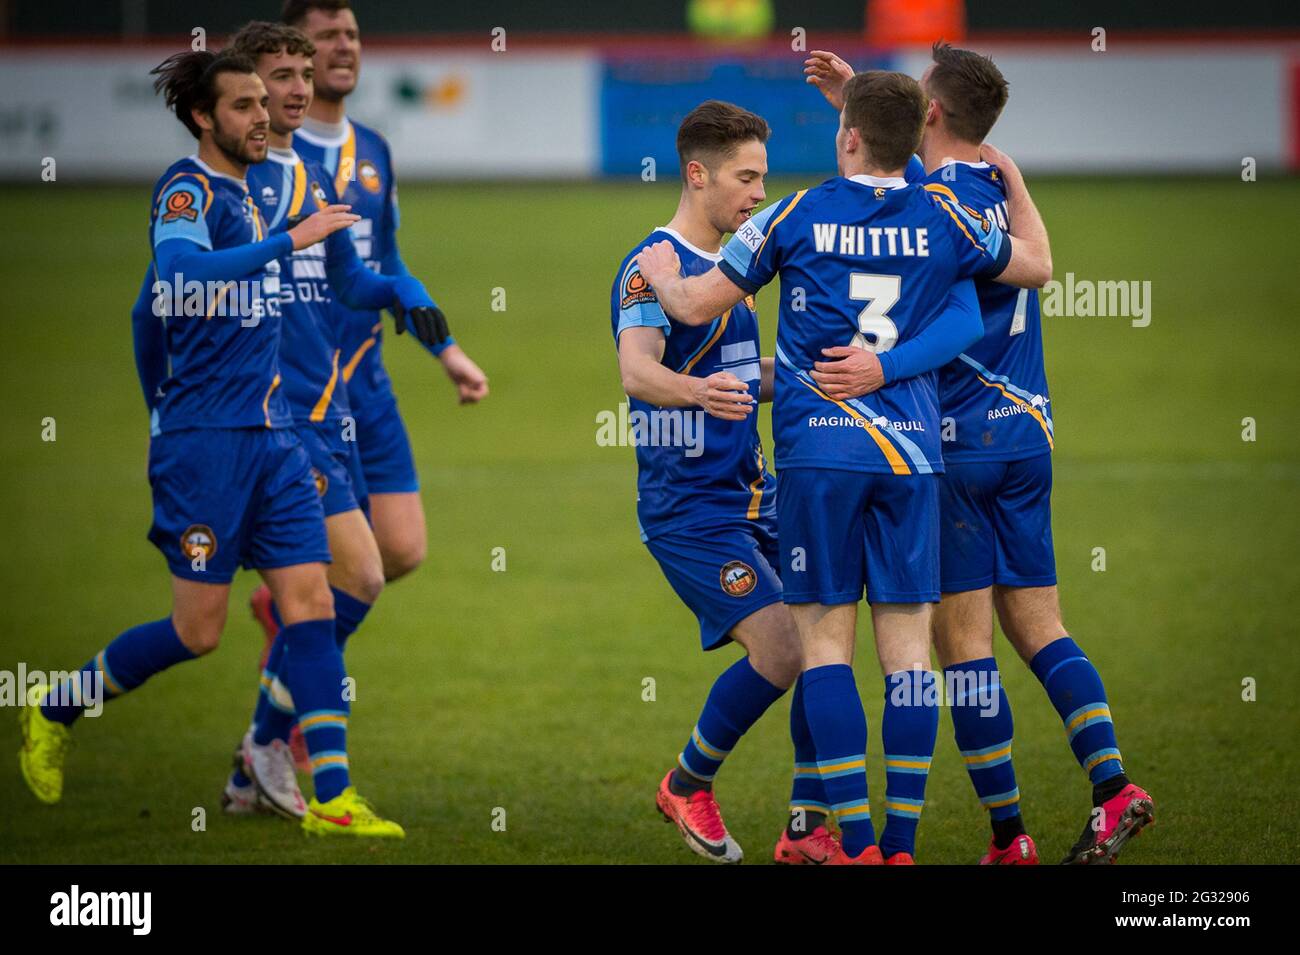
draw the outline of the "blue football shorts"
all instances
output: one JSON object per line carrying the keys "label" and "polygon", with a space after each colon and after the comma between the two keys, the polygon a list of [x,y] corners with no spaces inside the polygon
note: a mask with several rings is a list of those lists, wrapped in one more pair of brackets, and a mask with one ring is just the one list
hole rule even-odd
{"label": "blue football shorts", "polygon": [[946,593],[981,589],[995,584],[1016,587],[1054,586],[1057,582],[1050,514],[1052,479],[1051,453],[1013,461],[945,463],[946,473],[940,476],[940,519],[941,589]]}
{"label": "blue football shorts", "polygon": [[191,429],[155,435],[151,440],[148,472],[153,496],[153,523],[148,536],[165,557],[173,575],[206,583],[229,583],[239,567],[266,569],[330,560],[322,507],[307,452],[292,428]]}
{"label": "blue football shorts", "polygon": [[783,468],[779,473],[781,491],[777,500],[781,569],[786,604],[811,603],[833,605],[859,602],[865,592],[869,603],[908,603],[937,602],[939,595],[937,476],[933,474],[895,475],[815,468]]}

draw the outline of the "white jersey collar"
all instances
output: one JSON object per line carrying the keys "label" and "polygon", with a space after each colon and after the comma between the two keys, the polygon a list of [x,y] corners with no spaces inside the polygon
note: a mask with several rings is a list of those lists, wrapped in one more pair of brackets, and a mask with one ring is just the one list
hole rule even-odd
{"label": "white jersey collar", "polygon": [[666,226],[660,226],[655,229],[655,231],[669,234],[693,253],[701,257],[709,260],[715,262],[721,261],[722,257],[720,252],[711,253],[699,248],[687,240],[676,230]]}
{"label": "white jersey collar", "polygon": [[291,147],[287,149],[269,148],[267,159],[280,164],[290,166],[295,166],[301,159]]}
{"label": "white jersey collar", "polygon": [[208,176],[223,178],[239,184],[243,188],[247,189],[246,179],[217,171],[213,169],[200,158],[196,152],[187,158],[200,167]]}
{"label": "white jersey collar", "polygon": [[909,184],[903,177],[879,177],[862,174],[846,177],[851,181],[875,188],[887,188],[891,189],[904,188]]}
{"label": "white jersey collar", "polygon": [[294,136],[300,136],[308,142],[320,148],[327,148],[338,147],[344,144],[347,140],[351,131],[351,122],[345,117],[340,124],[325,123],[307,116],[300,128],[294,132]]}

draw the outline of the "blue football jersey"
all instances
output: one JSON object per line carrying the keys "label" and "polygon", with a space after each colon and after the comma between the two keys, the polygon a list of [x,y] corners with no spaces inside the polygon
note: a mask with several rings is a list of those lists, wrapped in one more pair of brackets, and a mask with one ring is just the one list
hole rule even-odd
{"label": "blue football jersey", "polygon": [[[757,408],[742,421],[721,420],[696,407],[663,409],[628,396],[628,415],[638,463],[637,513],[643,540],[688,527],[748,520],[774,522],[776,481],[769,472],[757,426]],[[724,370],[749,384],[749,394],[758,400],[761,382],[759,328],[752,297],[703,326],[686,326],[666,315],[634,260],[644,246],[666,238],[674,244],[682,264],[682,274],[689,276],[706,272],[718,262],[719,256],[694,247],[674,231],[661,227],[635,246],[621,263],[611,291],[611,324],[615,342],[625,329],[636,326],[661,328],[666,336],[662,364],[678,373],[704,378]],[[694,445],[685,444],[685,437],[694,437]],[[684,440],[659,440],[678,435]],[[702,418],[702,432],[694,431]]]}
{"label": "blue football jersey", "polygon": [[[294,149],[306,160],[318,162],[333,179],[334,193],[362,219],[349,228],[359,255],[372,270],[385,274],[402,274],[392,263],[396,256],[396,232],[399,222],[396,185],[388,143],[377,131],[351,120],[345,120],[344,134],[334,139],[323,139],[302,128],[294,133]],[[336,302],[336,316],[344,373],[353,405],[359,407],[378,395],[390,393],[392,384],[381,361],[382,323],[379,311],[352,310]]]}
{"label": "blue football jersey", "polygon": [[913,155],[906,166],[903,177],[908,184],[919,182],[926,178],[925,170],[923,162],[918,155]]}
{"label": "blue football jersey", "polygon": [[808,467],[902,474],[942,472],[936,374],[932,372],[896,381],[862,398],[835,401],[824,394],[809,375],[815,362],[824,360],[823,348],[853,344],[880,352],[917,335],[941,314],[954,282],[964,278],[1001,273],[1010,259],[1010,242],[995,224],[901,179],[863,176],[839,177],[780,200],[743,225],[724,247],[720,270],[750,294],[781,274],[774,412],[775,467]]}
{"label": "blue football jersey", "polygon": [[[183,276],[157,274],[155,313],[164,316],[168,373],[153,409],[152,429],[155,433],[199,427],[284,427],[292,423],[276,363],[281,323],[278,299],[278,268],[274,260],[236,281],[220,283],[187,282]],[[182,238],[206,250],[217,251],[263,240],[266,226],[248,192],[245,181],[212,170],[194,155],[174,163],[155,184],[151,198],[150,245],[155,251],[162,242]]]}
{"label": "blue football jersey", "polygon": [[[953,421],[951,437],[943,446],[944,459],[951,461],[992,461],[1021,459],[1045,453],[1054,447],[1054,431],[1044,365],[1039,296],[1036,290],[1020,289],[986,279],[975,284],[985,327],[984,337],[939,372],[940,413]],[[982,163],[954,163],[946,179],[942,168],[927,178],[927,188],[1009,229],[1005,185],[997,167]]]}
{"label": "blue football jersey", "polygon": [[[279,292],[283,318],[279,357],[284,393],[296,423],[337,421],[349,414],[347,391],[341,380],[341,350],[326,270],[327,250],[348,241],[345,233],[340,232],[313,246],[281,256]],[[271,153],[266,162],[249,167],[248,186],[267,224],[268,234],[284,231],[318,209],[337,202],[332,180],[318,164]]]}

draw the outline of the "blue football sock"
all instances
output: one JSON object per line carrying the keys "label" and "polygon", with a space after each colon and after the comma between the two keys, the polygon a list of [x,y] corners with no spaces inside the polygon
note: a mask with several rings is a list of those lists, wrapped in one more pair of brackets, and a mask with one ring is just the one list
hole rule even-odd
{"label": "blue football sock", "polygon": [[330,587],[334,598],[335,618],[335,632],[336,642],[341,652],[345,649],[348,638],[356,631],[371,608],[370,605],[336,588]]}
{"label": "blue football sock", "polygon": [[350,705],[343,692],[345,673],[342,655],[335,640],[335,624],[332,618],[297,623],[284,627],[281,634],[286,644],[288,686],[296,707],[298,718],[311,758],[316,799],[323,803],[335,797],[350,785],[346,737]]}
{"label": "blue football sock", "polygon": [[1001,685],[996,658],[988,657],[960,663],[944,669],[945,677],[950,688],[954,737],[977,795],[993,823],[1008,820],[1020,814],[1020,798],[1012,759],[1013,717],[1007,696]]}
{"label": "blue football sock", "polygon": [[[719,676],[713,685],[696,725],[679,758],[679,768],[674,774],[674,781],[687,789],[699,787],[697,780],[707,783],[712,781],[723,761],[743,735],[784,691],[769,682],[756,671],[746,656],[737,661]],[[680,770],[690,775],[683,778]]]}
{"label": "blue football sock", "polygon": [[[818,772],[816,748],[805,710],[803,686],[804,678],[801,674],[794,687],[791,703],[790,728],[794,749],[795,763],[790,805],[792,819],[798,816],[826,817],[830,812],[830,806],[826,796],[825,787]],[[806,833],[816,827],[808,824],[802,831]]]}
{"label": "blue football sock", "polygon": [[253,740],[257,745],[266,746],[276,739],[287,741],[296,719],[295,711],[283,698],[277,699],[277,692],[288,687],[286,642],[283,627],[273,643],[261,676],[259,692],[253,720]]}
{"label": "blue football sock", "polygon": [[1030,663],[1031,670],[1042,684],[1064,724],[1070,746],[1077,760],[1087,773],[1094,786],[1123,772],[1122,761],[1102,680],[1093,664],[1070,637],[1063,637],[1042,648]]}
{"label": "blue football sock", "polygon": [[939,699],[937,675],[929,670],[904,670],[887,675],[885,682],[885,701],[882,719],[882,738],[886,770],[886,825],[881,837],[880,848],[886,858],[901,852],[915,856],[915,836],[924,802],[925,790],[936,742],[939,719]]}
{"label": "blue football sock", "polygon": [[826,798],[840,825],[844,852],[854,858],[876,841],[870,814],[865,755],[867,736],[866,719],[851,667],[845,663],[807,669],[803,675],[803,699],[807,722],[815,742],[818,772],[824,787]]}
{"label": "blue football sock", "polygon": [[80,669],[77,674],[54,687],[41,704],[41,712],[49,719],[69,726],[82,714],[88,703],[87,692],[102,693],[103,701],[113,699],[142,685],[149,677],[183,661],[194,659],[196,655],[182,643],[170,617],[137,626],[122,633]]}

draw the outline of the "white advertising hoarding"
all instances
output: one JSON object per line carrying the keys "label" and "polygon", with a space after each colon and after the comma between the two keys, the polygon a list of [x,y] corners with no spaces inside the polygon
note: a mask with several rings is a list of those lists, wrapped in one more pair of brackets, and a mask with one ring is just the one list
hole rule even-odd
{"label": "white advertising hoarding", "polygon": [[[593,53],[444,55],[436,52],[366,53],[360,85],[348,102],[350,114],[377,127],[390,142],[402,178],[455,177],[580,177],[594,175],[599,167],[598,91],[601,64]],[[7,52],[0,62],[0,178],[39,181],[45,157],[54,157],[59,181],[119,179],[151,180],[176,158],[193,151],[195,141],[152,92],[150,72],[166,52],[49,51],[45,52]]]}

